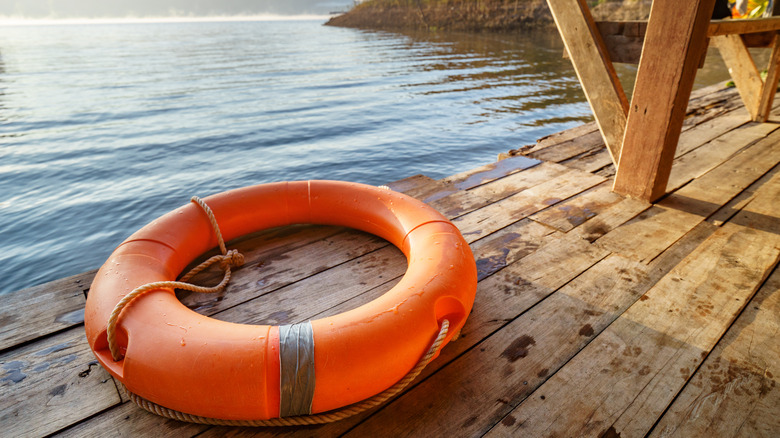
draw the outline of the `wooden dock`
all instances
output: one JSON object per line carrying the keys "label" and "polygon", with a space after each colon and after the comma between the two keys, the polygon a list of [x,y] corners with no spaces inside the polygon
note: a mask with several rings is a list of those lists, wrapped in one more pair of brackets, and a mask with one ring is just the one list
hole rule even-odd
{"label": "wooden dock", "polygon": [[[83,309],[94,271],[5,295],[0,309],[0,436],[37,436],[294,436],[396,437],[401,436],[650,437],[780,437],[780,268],[780,117],[776,106],[768,123],[752,122],[735,89],[709,88],[692,96],[668,186],[669,194],[653,205],[610,192],[615,169],[594,122],[548,137],[501,161],[436,181],[420,174],[389,185],[425,201],[453,220],[470,243],[477,260],[480,281],[473,311],[463,331],[404,393],[386,405],[341,422],[321,426],[279,429],[210,427],[163,419],[136,408],[95,360],[87,344],[83,326]],[[179,295],[190,308],[215,318],[242,323],[286,324],[337,313],[373,299],[396,283],[407,267],[402,253],[384,241],[364,233],[331,227],[293,226],[261,233],[230,244],[248,257],[221,296]],[[202,284],[216,282],[217,272],[194,279]]]}

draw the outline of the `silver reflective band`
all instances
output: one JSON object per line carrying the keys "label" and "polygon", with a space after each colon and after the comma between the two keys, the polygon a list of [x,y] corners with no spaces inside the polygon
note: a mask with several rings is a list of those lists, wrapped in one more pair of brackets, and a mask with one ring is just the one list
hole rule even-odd
{"label": "silver reflective band", "polygon": [[315,385],[314,352],[313,329],[311,323],[307,322],[298,324],[279,326],[280,348],[280,417],[307,415],[311,414],[311,409]]}

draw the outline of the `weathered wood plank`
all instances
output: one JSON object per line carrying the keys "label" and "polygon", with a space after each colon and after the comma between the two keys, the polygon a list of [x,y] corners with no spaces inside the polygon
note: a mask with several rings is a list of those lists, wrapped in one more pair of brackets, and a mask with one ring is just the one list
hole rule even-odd
{"label": "weathered wood plank", "polygon": [[739,35],[725,35],[712,38],[713,45],[718,48],[723,59],[745,105],[751,116],[752,120],[757,121],[759,107],[763,84],[762,80],[753,59]]}
{"label": "weathered wood plank", "polygon": [[452,183],[455,189],[460,190],[467,190],[475,187],[504,177],[509,175],[538,165],[540,161],[530,158],[522,156],[517,156],[492,163],[473,169],[445,178],[441,181]]}
{"label": "weathered wood plank", "polygon": [[778,338],[780,331],[780,269],[775,269],[774,273],[758,292],[743,313],[720,341],[662,417],[650,435],[655,438],[666,437],[716,436],[727,437],[775,437],[780,435],[780,416],[776,413],[780,402],[780,385],[776,384],[780,372],[780,344]]}
{"label": "weathered wood plank", "polygon": [[649,262],[705,218],[695,214],[672,208],[666,208],[656,205],[644,211],[624,226],[609,233],[599,240],[598,244],[611,251],[626,257],[643,262]]}
{"label": "weathered wood plank", "polygon": [[763,186],[780,172],[780,164],[776,166],[748,187],[722,207],[707,219],[707,222],[720,226],[731,219],[751,202],[758,194],[758,192]]}
{"label": "weathered wood plank", "polygon": [[[84,318],[83,311],[86,300],[85,293],[94,277],[96,270],[84,273],[15,292],[3,296],[3,304],[0,308],[0,351],[10,348],[14,346],[82,323]],[[26,309],[35,309],[27,312]]]}
{"label": "weathered wood plank", "polygon": [[[749,116],[744,108],[740,108],[715,118],[697,118],[698,123],[685,126],[681,134],[675,154],[675,160],[729,132],[743,125],[749,121]],[[559,162],[568,167],[590,172],[594,172],[612,164],[605,149],[598,147]],[[667,184],[667,190],[672,192],[673,188]],[[557,156],[549,150],[548,156]],[[674,173],[676,166],[676,161],[671,169]]]}
{"label": "weathered wood plank", "polygon": [[563,237],[561,233],[539,223],[526,218],[507,227],[487,237],[472,243],[471,247],[475,257],[478,275],[480,281],[520,259],[532,253],[551,240]]}
{"label": "weathered wood plank", "polygon": [[605,148],[598,148],[584,153],[561,162],[565,166],[588,172],[595,172],[605,167],[610,166],[613,164],[609,155]]}
{"label": "weathered wood plank", "polygon": [[496,202],[518,193],[554,179],[569,171],[566,167],[558,164],[545,162],[535,167],[508,176],[481,186],[476,187],[468,191],[495,203]]}
{"label": "weathered wood plank", "polygon": [[[517,156],[454,175],[408,191],[407,194],[421,200],[435,208],[450,219],[467,213],[487,204],[498,200],[495,187],[509,187],[508,181],[515,181],[514,177],[521,175],[518,182],[522,181],[536,174],[535,168],[541,161],[521,156]],[[488,189],[485,196],[481,195],[485,186],[492,187]],[[523,189],[518,187],[513,193]],[[504,197],[511,193],[507,193]]]}
{"label": "weathered wood plank", "polygon": [[43,436],[54,432],[119,403],[120,399],[117,389],[108,373],[99,366],[87,344],[82,327],[76,327],[48,337],[36,342],[0,354],[0,422],[3,426],[3,434],[10,437]]}
{"label": "weathered wood plank", "polygon": [[[177,292],[181,302],[194,310],[207,315],[212,315],[222,310],[267,294],[300,280],[317,274],[367,253],[388,246],[387,242],[375,236],[351,230],[337,233],[322,239],[310,241],[305,245],[293,248],[285,247],[266,249],[262,241],[247,241],[246,244],[253,247],[244,249],[247,262],[241,267],[236,269],[228,287],[221,294],[200,294],[183,291]],[[214,276],[221,276],[221,272],[214,270],[192,278],[195,284],[215,284]],[[330,227],[322,227],[325,233],[337,230]],[[317,237],[323,230],[313,230]],[[301,237],[296,234],[290,237]]]}
{"label": "weathered wood plank", "polygon": [[780,160],[780,149],[776,146],[780,137],[780,130],[775,132],[757,142],[749,148],[733,156],[727,161],[693,181],[661,201],[658,205],[665,207],[683,210],[706,218],[775,166]]}
{"label": "weathered wood plank", "polygon": [[750,117],[743,107],[713,119],[704,121],[690,128],[683,131],[680,136],[678,146],[675,152],[675,158],[682,156],[735,129],[749,122]]}
{"label": "weathered wood plank", "polygon": [[778,30],[780,30],[780,17],[773,17],[769,18],[750,19],[730,20],[712,20],[708,27],[707,34],[708,37],[723,35],[754,33]]}
{"label": "weathered wood plank", "polygon": [[665,189],[681,130],[687,104],[700,57],[706,45],[706,31],[715,0],[700,0],[681,3],[673,0],[655,0],[652,5],[644,47],[623,139],[623,148],[617,168],[614,190],[619,193],[645,200],[653,201],[665,194]]}
{"label": "weathered wood plank", "polygon": [[[687,150],[691,148],[689,144],[697,147],[707,141],[696,142],[696,136],[707,136],[711,139],[718,135],[712,133],[711,129],[703,129],[691,138],[686,138],[685,132],[707,122],[720,118],[723,114],[730,113],[735,116],[741,116],[744,112],[744,121],[749,120],[749,116],[739,100],[737,91],[733,88],[727,88],[720,84],[703,88],[692,93],[688,106],[687,117],[683,123],[683,134],[681,134],[679,149]],[[599,148],[592,149],[581,144],[579,139],[593,134],[597,129],[595,123],[589,123],[538,139],[536,145],[524,147],[518,150],[510,151],[509,155],[520,154],[527,156],[535,156],[547,160],[560,162],[572,167],[592,172],[602,167],[590,168],[584,168],[575,164],[577,152],[582,156],[591,153],[602,153]],[[559,147],[570,148],[570,158],[564,158],[565,152],[553,152]],[[607,164],[611,164],[611,158],[607,157]],[[548,151],[541,152],[547,148],[552,148]],[[719,126],[715,123],[710,128]],[[609,155],[605,149],[603,153]],[[603,141],[598,142],[603,145]]]}
{"label": "weathered wood plank", "polygon": [[573,64],[588,101],[592,109],[607,147],[614,163],[618,163],[626,122],[626,113],[628,109],[628,102],[603,42],[585,0],[547,0],[549,7]]}
{"label": "weathered wood plank", "polygon": [[507,225],[506,218],[511,218],[514,222],[577,194],[604,181],[603,177],[570,169],[568,172],[552,180],[538,185],[456,219],[453,221],[467,239],[474,239],[485,236]]}
{"label": "weathered wood plank", "polygon": [[99,438],[112,436],[130,438],[152,435],[158,438],[192,437],[207,429],[208,425],[200,425],[165,419],[141,409],[133,403],[126,402],[74,426],[55,434],[56,437],[90,437]]}
{"label": "weathered wood plank", "polygon": [[764,184],[758,188],[755,194],[749,202],[733,217],[729,219],[729,223],[733,223],[759,230],[777,234],[780,229],[780,186],[780,172],[775,172],[773,176]]}
{"label": "weathered wood plank", "polygon": [[414,190],[420,187],[423,187],[432,183],[436,181],[424,175],[419,174],[413,176],[401,179],[387,184],[387,186],[396,191],[406,193]]}
{"label": "weathered wood plank", "polygon": [[523,403],[510,414],[513,421],[498,423],[488,436],[510,436],[520,434],[531,436],[569,435],[588,436],[640,436],[646,434],[764,280],[780,256],[780,236],[727,223],[714,234],[635,303]]}
{"label": "weathered wood plank", "polygon": [[713,96],[709,96],[702,98],[702,102],[699,102],[702,106],[687,113],[686,118],[683,123],[683,131],[690,126],[699,124],[705,121],[715,119],[723,115],[736,110],[743,111],[747,114],[747,110],[745,109],[738,92],[734,86]]}
{"label": "weathered wood plank", "polygon": [[737,91],[732,87],[728,87],[725,82],[711,85],[691,92],[691,96],[688,107],[688,111],[689,115],[705,108],[710,108],[719,102],[723,102],[727,101],[731,98],[737,96]]}
{"label": "weathered wood plank", "polygon": [[586,222],[572,231],[581,238],[592,243],[619,226],[634,218],[651,207],[652,205],[644,201],[628,198],[621,201],[615,205],[602,212],[594,218]]}
{"label": "weathered wood plank", "polygon": [[393,246],[388,245],[376,251],[351,260],[334,269],[325,270],[310,277],[296,281],[270,294],[260,297],[244,301],[241,306],[231,307],[209,315],[217,319],[244,324],[264,324],[279,325],[297,322],[304,320],[313,313],[313,309],[321,310],[330,308],[350,298],[390,281],[397,280],[406,270],[406,259],[400,251]]}
{"label": "weathered wood plank", "polygon": [[478,209],[493,201],[492,199],[484,198],[477,193],[471,191],[457,190],[447,195],[443,198],[428,198],[423,201],[437,210],[447,218],[454,218]]}
{"label": "weathered wood plank", "polygon": [[557,163],[571,158],[575,156],[604,146],[604,142],[600,133],[596,131],[584,135],[580,137],[563,142],[558,144],[553,147],[548,147],[526,155],[538,159]]}
{"label": "weathered wood plank", "polygon": [[718,166],[740,150],[765,137],[778,129],[780,125],[769,123],[752,123],[729,132],[712,140],[707,144],[675,159],[667,187],[667,191],[674,191],[693,179],[697,178]]}
{"label": "weathered wood plank", "polygon": [[580,194],[566,201],[555,205],[531,216],[530,219],[536,221],[563,232],[567,232],[596,216],[598,211],[602,211],[624,199],[623,197],[611,191],[611,185],[607,180],[591,189]]}
{"label": "weathered wood plank", "polygon": [[481,197],[477,194],[469,191],[461,190],[457,189],[453,183],[440,180],[414,190],[407,193],[433,207],[447,217],[456,217],[474,210],[490,202],[490,201]]}
{"label": "weathered wood plank", "polygon": [[[780,343],[776,342],[780,327],[780,269],[775,269],[773,276],[765,283],[743,313],[718,344],[663,417],[653,432],[653,436],[702,436],[712,434],[723,436],[775,436],[780,430],[780,418],[775,414],[780,403],[780,388],[776,384],[775,376],[780,375]],[[780,225],[780,173],[776,173],[769,181],[760,188],[749,204],[733,219],[732,223],[749,226],[776,235]]]}
{"label": "weathered wood plank", "polygon": [[711,215],[777,164],[780,160],[780,148],[775,147],[780,137],[780,132],[775,132],[755,144],[750,148],[734,156],[724,163],[670,195],[629,223],[607,234],[599,240],[599,244],[612,251],[627,257],[647,262],[651,260],[697,224]]}
{"label": "weathered wood plank", "polygon": [[594,121],[589,123],[586,123],[567,130],[545,136],[537,140],[536,144],[531,148],[523,152],[529,153],[562,143],[588,134],[594,132],[598,132],[598,126]]}

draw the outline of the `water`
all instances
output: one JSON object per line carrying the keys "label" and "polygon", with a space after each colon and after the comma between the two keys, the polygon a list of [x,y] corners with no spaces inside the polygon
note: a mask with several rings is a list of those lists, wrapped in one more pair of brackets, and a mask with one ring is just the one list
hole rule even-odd
{"label": "water", "polygon": [[[253,22],[141,23],[0,27],[0,294],[96,268],[124,238],[153,219],[186,202],[192,195],[205,196],[237,187],[279,180],[326,179],[348,180],[378,185],[420,173],[437,179],[493,161],[497,154],[592,119],[569,61],[561,59],[562,47],[555,31],[516,35],[406,35],[324,27],[321,21]],[[630,83],[631,68],[620,70]]]}

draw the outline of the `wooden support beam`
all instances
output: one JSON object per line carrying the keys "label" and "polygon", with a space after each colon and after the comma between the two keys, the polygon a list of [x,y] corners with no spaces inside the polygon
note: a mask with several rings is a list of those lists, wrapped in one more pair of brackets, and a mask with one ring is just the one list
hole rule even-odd
{"label": "wooden support beam", "polygon": [[713,20],[709,25],[707,35],[709,37],[724,35],[743,34],[780,30],[780,17],[772,17],[770,18],[747,19],[731,20]]}
{"label": "wooden support beam", "polygon": [[776,31],[770,31],[772,32],[753,33],[745,34],[741,35],[743,41],[748,48],[768,48],[772,46],[773,39]]}
{"label": "wooden support beam", "polygon": [[720,35],[712,38],[713,43],[718,49],[724,61],[742,99],[753,120],[757,120],[757,117],[763,83],[758,70],[745,44],[739,35]]}
{"label": "wooden support beam", "polygon": [[[597,21],[596,25],[612,62],[638,64],[647,27],[647,21]],[[759,47],[766,48],[771,46],[776,30],[760,31],[761,32],[752,31],[748,33],[737,33],[733,35],[741,35],[746,47]],[[749,20],[749,26],[735,26],[723,28],[720,20],[711,22],[708,33],[725,34],[727,30],[742,31],[749,31],[751,26],[770,27],[774,26],[774,21],[768,26],[754,20]]]}
{"label": "wooden support beam", "polygon": [[706,46],[706,36],[715,0],[696,0],[681,2],[674,0],[655,0],[652,5],[646,36],[623,140],[623,146],[613,188],[618,193],[652,202],[664,195],[696,71],[702,52]]}
{"label": "wooden support beam", "polygon": [[613,162],[618,163],[626,122],[626,114],[628,107],[628,102],[608,54],[585,0],[547,0],[549,6],[588,101],[593,111],[598,125]]}
{"label": "wooden support beam", "polygon": [[780,62],[780,34],[775,33],[772,45],[772,52],[767,70],[767,75],[763,84],[757,115],[754,120],[762,123],[767,121],[773,106],[774,99],[780,79],[780,69],[778,65]]}

